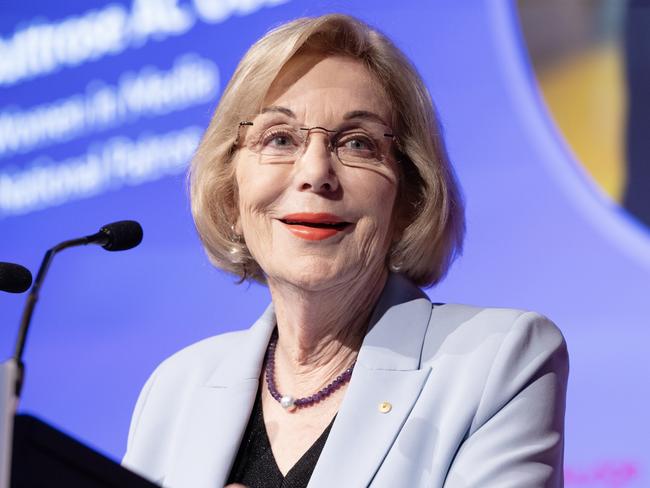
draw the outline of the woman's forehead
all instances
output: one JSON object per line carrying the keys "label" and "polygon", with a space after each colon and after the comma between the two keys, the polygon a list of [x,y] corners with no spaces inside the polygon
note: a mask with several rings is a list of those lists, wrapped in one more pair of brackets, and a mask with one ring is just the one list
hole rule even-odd
{"label": "woman's forehead", "polygon": [[322,118],[339,119],[352,112],[366,112],[375,114],[387,123],[391,120],[391,107],[383,89],[372,73],[358,60],[344,56],[329,56],[313,53],[306,53],[294,57],[285,65],[271,86],[264,100],[262,110],[267,110],[271,107],[282,107],[293,113],[295,117],[306,122],[310,119],[319,119],[317,123],[323,123]]}

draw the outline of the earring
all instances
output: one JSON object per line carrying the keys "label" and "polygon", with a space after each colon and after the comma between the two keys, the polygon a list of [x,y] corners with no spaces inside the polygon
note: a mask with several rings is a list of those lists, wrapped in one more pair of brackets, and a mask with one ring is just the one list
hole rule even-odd
{"label": "earring", "polygon": [[231,245],[229,250],[230,252],[232,262],[242,265],[245,265],[248,259],[248,254],[247,249],[243,240],[243,236],[237,233],[234,224],[230,226],[231,228],[231,232],[230,237]]}
{"label": "earring", "polygon": [[389,252],[388,259],[388,267],[390,271],[396,273],[400,273],[402,269],[403,264],[400,253],[394,249]]}
{"label": "earring", "polygon": [[242,241],[242,236],[236,232],[235,225],[233,224],[229,227],[231,227],[231,233],[230,240],[236,244],[240,244]]}

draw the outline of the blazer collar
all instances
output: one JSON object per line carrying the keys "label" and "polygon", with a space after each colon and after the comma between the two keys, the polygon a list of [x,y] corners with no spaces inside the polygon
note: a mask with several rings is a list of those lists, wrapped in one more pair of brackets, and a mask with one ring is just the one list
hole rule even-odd
{"label": "blazer collar", "polygon": [[[370,319],[369,331],[363,341],[357,362],[363,364],[370,369],[403,370],[413,370],[419,367],[422,346],[431,311],[431,304],[426,294],[401,275],[390,273]],[[241,341],[224,358],[220,366],[216,368],[206,383],[206,386],[225,387],[250,379],[259,379],[268,343],[276,324],[273,304],[271,303],[257,321],[245,332]]]}
{"label": "blazer collar", "polygon": [[[348,486],[368,486],[416,400],[429,373],[429,369],[419,370],[423,342],[431,312],[431,304],[425,294],[402,276],[391,273],[371,318],[370,329],[363,342],[351,381],[309,484],[316,488],[335,485]],[[221,486],[225,483],[235,457],[250,415],[258,387],[265,352],[275,324],[274,308],[271,304],[250,329],[245,331],[188,404],[185,424],[178,436],[169,473],[165,480],[164,486],[190,486],[197,488]],[[390,402],[392,407],[389,413],[379,413],[378,404],[385,401]]]}
{"label": "blazer collar", "polygon": [[431,304],[428,298],[422,291],[401,275],[391,273],[371,317],[369,330],[362,344],[357,362],[362,364],[371,369],[400,370],[411,370],[419,368],[420,358],[424,337],[431,313]]}
{"label": "blazer collar", "polygon": [[247,330],[242,333],[242,338],[224,357],[222,362],[213,372],[206,382],[205,387],[229,387],[248,380],[259,380],[268,344],[272,333],[276,325],[276,321],[273,304],[271,303],[256,322]]}
{"label": "blazer collar", "polygon": [[[334,423],[309,483],[309,488],[322,488],[334,486],[349,486],[362,487],[370,485],[374,476],[395,440],[419,396],[430,372],[430,367],[421,368],[421,353],[432,310],[432,304],[422,291],[400,275],[392,274],[389,279],[371,319],[371,328],[363,342],[354,372]],[[391,407],[387,412],[385,408],[387,404]]]}

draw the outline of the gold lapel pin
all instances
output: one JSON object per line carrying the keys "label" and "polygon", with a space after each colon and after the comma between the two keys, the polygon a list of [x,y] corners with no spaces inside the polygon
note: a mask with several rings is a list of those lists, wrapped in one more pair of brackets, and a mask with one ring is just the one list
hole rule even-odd
{"label": "gold lapel pin", "polygon": [[379,402],[378,408],[379,412],[384,414],[390,412],[392,408],[392,406],[390,402],[384,401],[380,403]]}

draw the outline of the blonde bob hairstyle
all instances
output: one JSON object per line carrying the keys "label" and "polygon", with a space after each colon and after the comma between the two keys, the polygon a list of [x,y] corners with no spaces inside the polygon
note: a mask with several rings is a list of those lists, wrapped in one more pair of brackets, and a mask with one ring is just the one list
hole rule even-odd
{"label": "blonde bob hairstyle", "polygon": [[392,271],[401,273],[420,286],[431,286],[442,279],[456,256],[461,252],[464,233],[464,208],[458,185],[446,153],[434,107],[429,94],[415,68],[400,50],[385,36],[359,20],[346,15],[332,14],[313,18],[301,18],[282,25],[272,30],[254,44],[240,62],[222,97],[192,161],[189,178],[192,212],[196,226],[210,260],[216,267],[239,276],[242,281],[250,279],[265,283],[264,273],[234,229],[238,214],[238,200],[234,165],[230,164],[236,151],[235,141],[239,123],[245,115],[259,112],[268,90],[282,68],[294,55],[305,51],[347,56],[360,61],[374,75],[392,103],[393,115],[392,128],[398,139],[396,157],[399,161],[400,173],[395,215],[402,223],[385,260]]}

